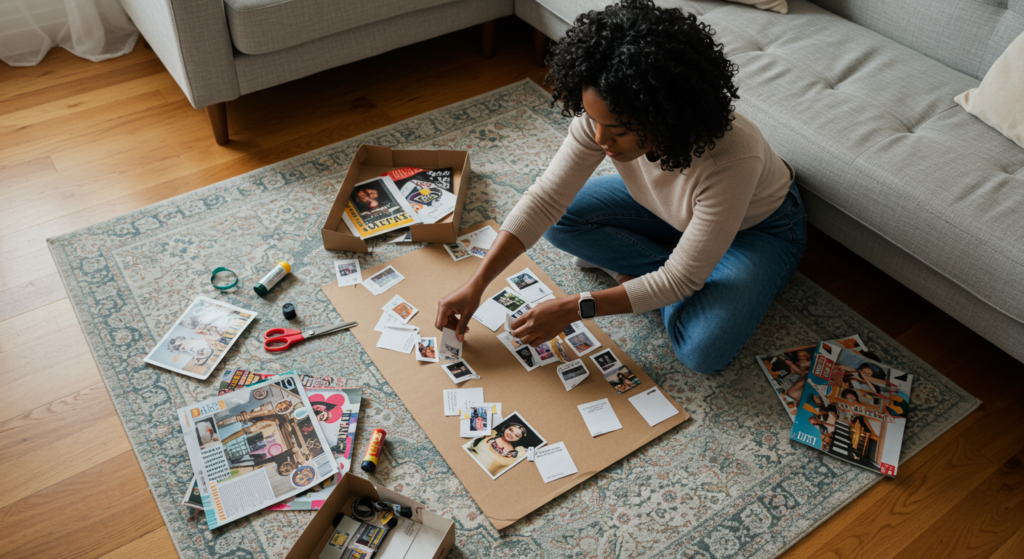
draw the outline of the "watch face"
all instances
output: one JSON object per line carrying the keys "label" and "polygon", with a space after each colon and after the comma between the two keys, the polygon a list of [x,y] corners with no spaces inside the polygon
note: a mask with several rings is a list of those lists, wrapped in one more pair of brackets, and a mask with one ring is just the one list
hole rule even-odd
{"label": "watch face", "polygon": [[580,314],[582,318],[592,318],[596,316],[596,305],[594,301],[590,299],[585,300],[581,300],[579,304]]}

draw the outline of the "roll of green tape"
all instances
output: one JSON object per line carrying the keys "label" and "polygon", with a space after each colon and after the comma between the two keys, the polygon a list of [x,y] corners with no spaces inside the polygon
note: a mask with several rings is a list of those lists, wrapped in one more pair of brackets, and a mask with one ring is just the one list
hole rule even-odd
{"label": "roll of green tape", "polygon": [[[233,288],[238,284],[238,277],[234,272],[224,267],[219,267],[214,269],[211,276],[211,283],[217,290],[225,290]],[[229,284],[225,285],[218,284],[217,275],[221,273],[230,274],[234,279]]]}

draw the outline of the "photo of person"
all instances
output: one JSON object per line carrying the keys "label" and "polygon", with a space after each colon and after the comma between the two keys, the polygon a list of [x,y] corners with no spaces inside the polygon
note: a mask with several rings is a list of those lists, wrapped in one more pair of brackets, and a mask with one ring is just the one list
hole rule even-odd
{"label": "photo of person", "polygon": [[487,255],[488,249],[476,246],[470,247],[470,253],[474,256],[481,258],[483,258]]}
{"label": "photo of person", "polygon": [[640,379],[635,376],[626,366],[619,363],[618,368],[613,368],[605,372],[603,376],[608,383],[616,390],[618,394],[622,394],[641,384]]}
{"label": "photo of person", "polygon": [[437,354],[437,341],[436,337],[424,338],[420,337],[416,344],[417,360],[432,362],[438,362],[439,360]]}
{"label": "photo of person", "polygon": [[553,352],[550,342],[546,342],[546,343],[538,345],[535,349],[536,352],[541,361],[546,361],[555,358],[554,350]]}
{"label": "photo of person", "polygon": [[490,408],[486,406],[480,406],[471,408],[469,421],[470,425],[470,430],[474,432],[484,432],[489,430],[491,418]]}
{"label": "photo of person", "polygon": [[591,357],[603,373],[607,371],[618,364],[618,361],[610,349],[608,349]]}
{"label": "photo of person", "polygon": [[446,249],[453,259],[457,261],[470,256],[469,252],[467,250],[464,246],[459,243],[452,243],[450,244],[446,244],[444,245]]}
{"label": "photo of person", "polygon": [[474,378],[480,378],[465,361],[458,361],[454,363],[441,365],[442,367],[448,375],[456,384],[461,383]]}
{"label": "photo of person", "polygon": [[491,429],[488,435],[474,439],[466,443],[463,447],[468,453],[492,479],[496,479],[516,464],[525,459],[529,447],[540,448],[547,442],[515,411]]}
{"label": "photo of person", "polygon": [[356,264],[351,262],[345,263],[338,263],[336,269],[337,269],[337,273],[340,277],[344,277],[352,274],[357,272],[358,268]]}
{"label": "photo of person", "polygon": [[405,210],[392,195],[383,179],[374,179],[360,185],[356,185],[350,198],[357,212],[364,222],[376,222],[400,215],[406,216]]}
{"label": "photo of person", "polygon": [[529,347],[524,345],[518,348],[515,352],[518,357],[529,367],[533,367],[534,363],[533,355]]}

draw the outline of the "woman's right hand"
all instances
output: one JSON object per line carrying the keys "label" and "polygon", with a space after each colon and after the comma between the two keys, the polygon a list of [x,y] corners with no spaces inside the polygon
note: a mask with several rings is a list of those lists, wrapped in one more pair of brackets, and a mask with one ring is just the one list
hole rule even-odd
{"label": "woman's right hand", "polygon": [[440,330],[452,323],[457,323],[455,330],[459,341],[464,343],[464,337],[468,329],[469,321],[479,306],[482,296],[482,289],[475,280],[471,279],[438,302],[438,311],[435,322],[435,327]]}

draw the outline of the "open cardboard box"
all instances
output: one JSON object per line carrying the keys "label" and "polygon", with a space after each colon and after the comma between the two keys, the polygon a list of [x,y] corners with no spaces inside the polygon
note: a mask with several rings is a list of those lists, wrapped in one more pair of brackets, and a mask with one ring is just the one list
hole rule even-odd
{"label": "open cardboard box", "polygon": [[428,169],[452,168],[453,193],[458,197],[453,214],[434,224],[417,224],[409,227],[414,242],[443,243],[455,243],[468,186],[470,171],[470,160],[468,151],[438,150],[395,150],[385,147],[365,144],[360,146],[355,155],[322,230],[322,237],[325,249],[358,252],[369,252],[369,247],[365,241],[351,233],[342,218],[345,206],[351,195],[354,185],[379,176],[392,170],[404,167],[416,167]]}
{"label": "open cardboard box", "polygon": [[[377,501],[384,501],[410,507],[413,512],[412,520],[443,534],[440,540],[417,537],[405,558],[420,558],[443,559],[448,556],[454,544],[455,536],[455,527],[454,522],[429,511],[426,506],[350,473],[345,473],[339,482],[287,555],[285,559],[317,559],[336,529],[332,521],[339,512],[348,516],[352,515],[351,504],[357,497],[368,496]],[[389,538],[385,538],[383,545],[373,557],[386,557]]]}

